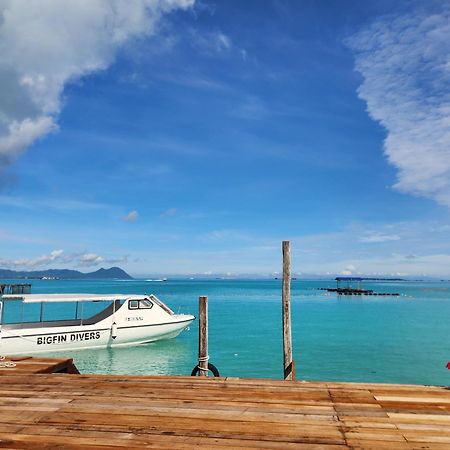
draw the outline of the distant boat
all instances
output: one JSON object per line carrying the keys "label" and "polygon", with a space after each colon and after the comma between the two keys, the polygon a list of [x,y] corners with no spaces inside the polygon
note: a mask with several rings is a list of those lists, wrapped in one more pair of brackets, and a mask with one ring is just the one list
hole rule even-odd
{"label": "distant boat", "polygon": [[131,346],[176,337],[196,319],[192,314],[176,314],[166,305],[153,295],[95,294],[0,294],[0,354],[27,354],[43,352]]}

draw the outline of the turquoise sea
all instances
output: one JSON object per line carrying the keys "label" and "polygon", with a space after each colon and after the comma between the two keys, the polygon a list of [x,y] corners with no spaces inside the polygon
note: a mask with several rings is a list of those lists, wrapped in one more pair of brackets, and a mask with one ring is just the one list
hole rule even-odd
{"label": "turquoise sea", "polygon": [[[450,371],[445,368],[450,358],[450,282],[381,282],[365,283],[364,287],[380,292],[400,292],[400,297],[342,297],[316,289],[320,287],[334,287],[334,281],[314,281],[292,280],[292,312],[293,346],[298,378],[310,380],[340,380],[450,385]],[[175,311],[197,314],[199,295],[209,296],[209,336],[210,360],[224,376],[282,378],[281,301],[281,280],[169,280],[165,282],[103,280],[99,281],[49,280],[31,280],[33,293],[154,293]],[[196,364],[198,332],[196,322],[176,339],[123,349],[87,350],[63,354],[72,357],[82,373],[140,374],[163,375],[188,375]]]}

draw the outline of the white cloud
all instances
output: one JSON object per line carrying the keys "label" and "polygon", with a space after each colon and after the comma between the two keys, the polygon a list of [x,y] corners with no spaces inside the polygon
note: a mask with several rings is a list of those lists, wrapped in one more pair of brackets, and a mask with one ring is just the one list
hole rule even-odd
{"label": "white cloud", "polygon": [[345,269],[340,272],[341,275],[347,276],[354,275],[357,269],[356,268],[354,265],[350,264]]}
{"label": "white cloud", "polygon": [[85,253],[79,257],[79,265],[84,266],[93,266],[98,265],[104,262],[105,260],[104,258],[94,253]]}
{"label": "white cloud", "polygon": [[375,120],[380,122],[387,131],[384,150],[389,162],[398,169],[397,180],[395,188],[402,192],[431,198],[450,207],[450,60],[450,8],[443,5],[440,14],[427,15],[417,10],[408,15],[383,17],[369,27],[349,39],[348,43],[356,54],[356,70],[362,74],[363,81],[358,91],[359,96],[366,101],[369,114]]}
{"label": "white cloud", "polygon": [[32,210],[46,208],[64,211],[79,211],[86,210],[105,209],[111,207],[106,204],[89,202],[64,198],[59,198],[25,197],[2,195],[0,195],[0,205],[11,206],[17,208],[30,209]]}
{"label": "white cloud", "polygon": [[128,263],[128,257],[124,256],[115,258],[107,258],[99,255],[95,253],[83,253],[81,254],[73,254],[68,257],[67,260],[71,260],[73,262],[78,266],[83,267],[97,266],[104,263],[109,264]]}
{"label": "white cloud", "polygon": [[215,39],[217,48],[219,51],[223,49],[230,49],[231,45],[231,40],[228,36],[221,32],[220,32],[215,35]]}
{"label": "white cloud", "polygon": [[200,33],[193,29],[190,31],[191,37],[191,43],[194,48],[198,51],[207,55],[220,54],[229,50],[232,48],[232,43],[231,39],[227,35],[220,31],[214,30],[216,31],[206,32]]}
{"label": "white cloud", "polygon": [[245,233],[239,230],[227,229],[221,229],[219,230],[214,230],[203,235],[199,236],[200,240],[205,241],[226,241],[230,242],[237,241],[246,241],[251,240],[251,237]]}
{"label": "white cloud", "polygon": [[0,267],[10,269],[17,269],[32,270],[56,265],[60,267],[62,266],[73,265],[83,267],[96,266],[105,263],[109,264],[124,263],[128,262],[128,257],[126,256],[115,258],[106,258],[95,253],[88,252],[80,253],[65,254],[61,248],[35,258],[20,258],[11,260],[0,258]]}
{"label": "white cloud", "polygon": [[76,0],[0,0],[0,169],[37,139],[57,128],[56,121],[62,105],[62,95],[66,84],[95,71],[106,69],[112,62],[118,49],[131,39],[138,36],[151,35],[156,32],[158,22],[164,14],[176,9],[186,9],[193,5],[195,0],[98,0],[81,1]]}
{"label": "white cloud", "polygon": [[6,126],[5,134],[0,137],[0,165],[4,161],[8,161],[10,157],[19,153],[34,142],[37,139],[47,134],[56,128],[53,118],[46,116],[42,116],[35,119],[27,118],[21,121],[14,120],[4,123]]}
{"label": "white cloud", "polygon": [[405,275],[418,276],[422,274],[449,278],[450,272],[450,228],[446,227],[444,222],[429,222],[423,220],[383,224],[365,223],[353,223],[338,232],[328,233],[291,238],[293,266],[300,268],[305,272],[314,274],[339,273],[343,275],[357,275],[361,274],[377,276],[401,274]]}
{"label": "white cloud", "polygon": [[376,232],[370,232],[365,235],[360,237],[358,242],[367,243],[379,243],[399,240],[400,238],[401,237],[396,234],[387,234]]}
{"label": "white cloud", "polygon": [[59,249],[57,250],[53,250],[50,254],[46,255],[42,255],[38,257],[34,258],[25,258],[13,260],[0,259],[0,265],[4,267],[11,268],[23,267],[28,268],[33,268],[47,265],[50,263],[61,260],[63,254],[63,250]]}
{"label": "white cloud", "polygon": [[134,222],[138,220],[139,216],[139,214],[137,210],[132,210],[124,217],[123,218],[124,221],[130,222]]}

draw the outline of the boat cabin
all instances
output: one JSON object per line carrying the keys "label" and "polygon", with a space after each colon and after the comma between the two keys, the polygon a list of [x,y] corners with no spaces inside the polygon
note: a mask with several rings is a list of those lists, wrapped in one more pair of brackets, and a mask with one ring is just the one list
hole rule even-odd
{"label": "boat cabin", "polygon": [[0,298],[0,325],[12,328],[19,324],[21,328],[71,326],[92,325],[112,316],[124,307],[130,311],[141,311],[150,310],[156,304],[172,316],[174,312],[152,295],[146,296],[125,296],[121,294],[111,295],[91,294],[4,294]]}

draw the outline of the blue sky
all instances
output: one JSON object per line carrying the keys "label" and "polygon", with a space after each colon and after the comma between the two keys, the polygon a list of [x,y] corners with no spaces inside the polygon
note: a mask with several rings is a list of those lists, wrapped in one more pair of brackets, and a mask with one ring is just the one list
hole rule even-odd
{"label": "blue sky", "polygon": [[88,3],[47,1],[0,3],[0,90],[0,267],[31,270],[64,266],[88,271],[117,264],[134,275],[167,274],[272,274],[280,269],[281,240],[292,240],[294,272],[305,274],[432,275],[450,277],[450,58],[450,10],[444,2],[386,1],[249,1],[137,0],[132,3],[116,0],[96,0]]}

